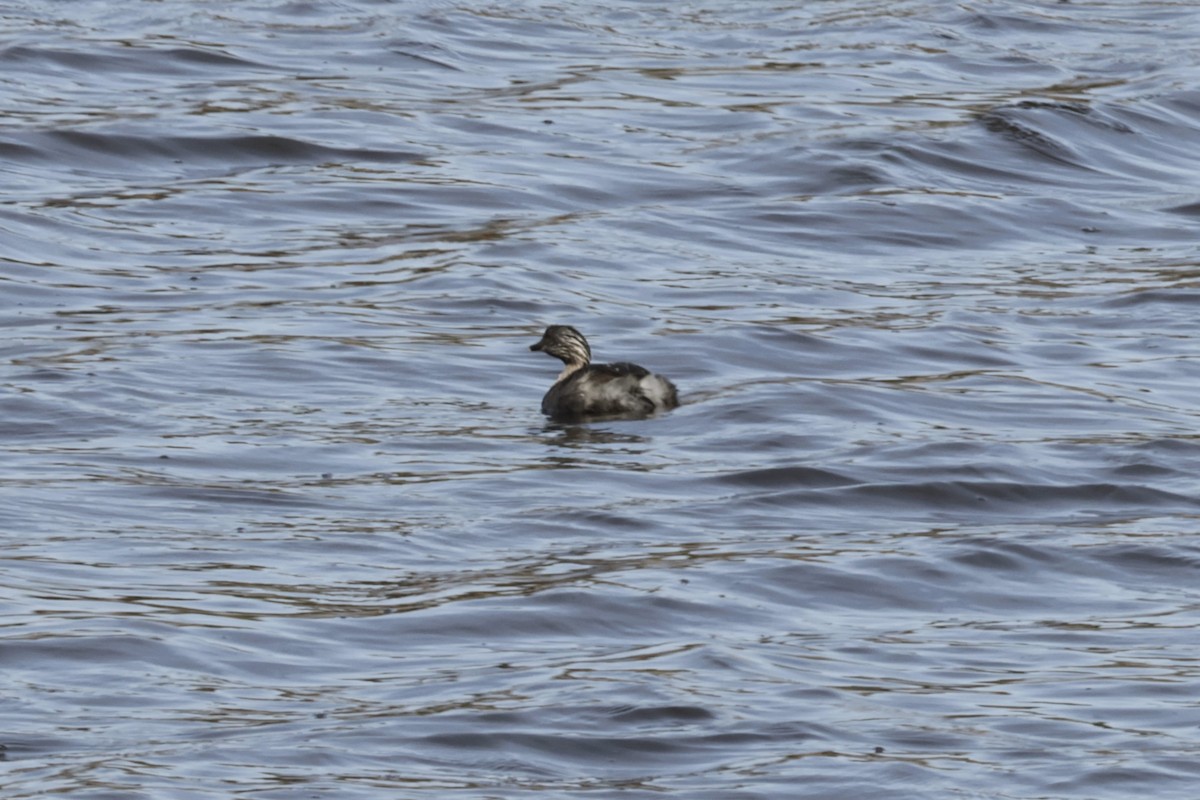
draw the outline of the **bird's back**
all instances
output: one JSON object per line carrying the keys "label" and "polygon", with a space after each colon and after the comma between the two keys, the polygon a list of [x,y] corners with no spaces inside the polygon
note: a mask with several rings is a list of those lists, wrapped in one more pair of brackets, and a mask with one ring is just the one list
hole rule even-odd
{"label": "bird's back", "polygon": [[652,373],[639,365],[623,362],[608,364],[588,364],[554,385],[543,398],[542,411],[553,418],[566,421],[597,417],[622,417],[643,416],[678,407],[676,387],[666,378]]}

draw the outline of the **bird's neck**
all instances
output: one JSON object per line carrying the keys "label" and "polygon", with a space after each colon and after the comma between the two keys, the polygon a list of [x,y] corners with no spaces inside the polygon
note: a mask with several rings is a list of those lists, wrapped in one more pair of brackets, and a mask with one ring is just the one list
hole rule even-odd
{"label": "bird's neck", "polygon": [[588,362],[584,360],[565,361],[565,367],[556,380],[556,384],[565,380],[577,371],[588,365]]}

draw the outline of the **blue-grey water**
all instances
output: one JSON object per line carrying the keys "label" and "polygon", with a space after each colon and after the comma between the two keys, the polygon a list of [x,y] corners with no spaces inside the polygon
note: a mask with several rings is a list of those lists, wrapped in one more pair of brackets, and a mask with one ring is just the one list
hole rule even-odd
{"label": "blue-grey water", "polygon": [[[1196,798],[1200,777],[1200,17],[1194,3],[1118,0],[560,2],[80,0],[0,4],[0,797],[76,799],[565,798],[1106,800]],[[551,322],[579,326],[599,360],[632,360],[674,379],[685,405],[656,419],[553,425],[538,410],[560,364],[527,348]]]}

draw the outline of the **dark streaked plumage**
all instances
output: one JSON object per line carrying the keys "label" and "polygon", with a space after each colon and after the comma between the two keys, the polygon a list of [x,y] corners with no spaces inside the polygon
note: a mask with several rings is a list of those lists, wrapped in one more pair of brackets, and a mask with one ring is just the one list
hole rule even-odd
{"label": "dark streaked plumage", "polygon": [[558,421],[581,421],[589,418],[608,417],[642,417],[679,406],[676,387],[667,379],[632,363],[592,364],[590,347],[581,333],[571,326],[553,325],[546,329],[540,341],[530,346],[530,350],[544,352],[562,360],[565,366],[554,384],[542,399],[542,412]]}

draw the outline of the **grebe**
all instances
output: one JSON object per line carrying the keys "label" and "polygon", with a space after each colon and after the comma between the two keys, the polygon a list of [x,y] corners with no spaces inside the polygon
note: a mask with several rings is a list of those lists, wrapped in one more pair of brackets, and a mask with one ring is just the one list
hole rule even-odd
{"label": "grebe", "polygon": [[582,334],[570,325],[552,325],[547,327],[540,341],[530,346],[530,350],[544,352],[563,361],[565,366],[554,384],[542,399],[541,411],[556,421],[581,421],[589,418],[604,417],[640,418],[678,406],[677,391],[672,382],[637,365],[629,363],[592,364],[590,347]]}

